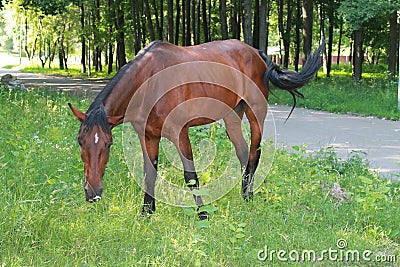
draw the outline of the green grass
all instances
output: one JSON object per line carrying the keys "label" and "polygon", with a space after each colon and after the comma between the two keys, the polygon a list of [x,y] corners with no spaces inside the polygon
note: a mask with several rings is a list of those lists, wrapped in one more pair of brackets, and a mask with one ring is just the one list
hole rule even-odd
{"label": "green grass", "polygon": [[[365,78],[359,82],[354,82],[346,73],[334,75],[330,79],[322,78],[318,78],[299,90],[304,94],[305,99],[298,99],[298,107],[302,107],[319,110],[323,110],[336,113],[353,113],[365,116],[376,116],[380,118],[384,118],[394,120],[400,119],[400,112],[397,108],[397,83],[385,78],[375,76],[380,76],[373,73],[367,75],[375,78]],[[279,90],[274,90],[269,100],[270,103],[275,103],[292,105],[293,101],[291,95],[286,92]]]}
{"label": "green grass", "polygon": [[[83,190],[83,168],[76,139],[79,123],[73,116],[65,103],[71,102],[78,108],[84,109],[90,104],[85,100],[74,99],[59,93],[38,91],[16,92],[0,89],[0,122],[3,126],[0,138],[0,266],[283,266],[394,266],[400,263],[400,226],[397,219],[400,209],[400,185],[382,180],[368,171],[368,166],[357,153],[342,161],[330,149],[308,157],[302,147],[296,147],[299,153],[293,154],[280,150],[276,152],[274,162],[265,182],[256,193],[253,201],[245,202],[241,199],[239,186],[211,205],[219,210],[211,214],[208,227],[200,228],[196,216],[179,207],[174,207],[158,202],[156,213],[146,218],[141,217],[142,191],[128,173],[122,150],[121,126],[115,129],[110,161],[103,180],[105,189],[102,202],[92,204],[85,202]],[[373,258],[378,254],[397,255],[397,262],[384,263],[361,261],[344,262],[325,259],[316,263],[311,261],[297,262],[275,260],[260,261],[257,256],[264,256],[264,249],[292,251],[313,250],[319,253],[330,248],[337,249],[336,242],[341,239],[347,240],[347,245],[343,250],[372,251]],[[350,199],[335,197],[331,190],[337,182]],[[224,142],[218,134],[215,142]]]}
{"label": "green grass", "polygon": [[71,66],[70,65],[68,69],[61,70],[61,69],[57,67],[52,67],[50,70],[46,65],[45,69],[38,65],[28,65],[30,66],[25,66],[20,69],[21,71],[41,74],[50,75],[57,75],[76,78],[109,78],[113,77],[116,73],[116,71],[110,74],[107,74],[106,70],[96,72],[92,71],[91,75],[89,77],[88,73],[82,73],[80,67],[78,66]]}

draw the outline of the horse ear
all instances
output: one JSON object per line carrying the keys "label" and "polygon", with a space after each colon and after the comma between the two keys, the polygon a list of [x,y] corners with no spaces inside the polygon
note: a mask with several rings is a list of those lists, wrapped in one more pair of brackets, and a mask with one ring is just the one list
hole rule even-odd
{"label": "horse ear", "polygon": [[70,104],[69,102],[68,105],[75,116],[76,118],[82,122],[86,119],[87,115],[88,114],[86,114],[72,106],[71,102]]}
{"label": "horse ear", "polygon": [[120,124],[124,122],[123,121],[125,116],[123,115],[121,116],[119,116],[107,117],[108,121],[110,125],[111,129]]}

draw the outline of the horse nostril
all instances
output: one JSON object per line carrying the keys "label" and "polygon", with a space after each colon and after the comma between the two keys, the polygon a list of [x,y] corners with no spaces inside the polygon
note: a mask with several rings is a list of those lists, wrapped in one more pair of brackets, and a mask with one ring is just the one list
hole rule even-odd
{"label": "horse nostril", "polygon": [[85,193],[86,197],[86,200],[90,202],[96,202],[102,199],[101,198],[101,197],[103,189],[101,185],[99,188],[93,188],[93,187],[89,185],[85,185],[84,188]]}

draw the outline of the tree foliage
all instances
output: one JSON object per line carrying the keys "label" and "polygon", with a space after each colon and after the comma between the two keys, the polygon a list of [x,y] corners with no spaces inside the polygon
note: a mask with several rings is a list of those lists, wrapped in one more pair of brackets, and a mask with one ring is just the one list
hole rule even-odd
{"label": "tree foliage", "polygon": [[[121,68],[125,63],[127,58],[132,58],[137,52],[151,41],[157,39],[167,40],[179,45],[192,45],[219,39],[234,38],[240,39],[259,49],[267,50],[267,46],[281,47],[279,54],[273,55],[274,59],[287,66],[294,63],[296,69],[306,54],[320,43],[322,38],[327,39],[327,75],[329,75],[332,56],[336,53],[340,56],[350,51],[357,52],[360,57],[367,56],[370,63],[375,63],[390,58],[396,57],[392,42],[389,46],[389,36],[396,36],[393,32],[399,27],[389,26],[389,16],[400,7],[400,0],[333,0],[329,1],[317,0],[185,0],[7,0],[2,2],[4,12],[13,12],[14,21],[5,22],[14,27],[14,33],[7,36],[17,36],[21,31],[25,52],[31,58],[37,58],[51,64],[54,58],[61,58],[63,67],[67,67],[67,61],[70,55],[81,55],[82,70],[102,70],[103,65],[107,65],[110,73],[114,67]],[[357,34],[363,39],[355,45],[354,38],[357,30],[363,30]]]}

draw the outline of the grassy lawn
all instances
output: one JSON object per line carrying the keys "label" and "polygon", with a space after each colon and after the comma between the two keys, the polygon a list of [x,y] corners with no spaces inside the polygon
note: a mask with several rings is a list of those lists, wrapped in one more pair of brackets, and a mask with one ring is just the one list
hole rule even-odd
{"label": "grassy lawn", "polygon": [[[70,112],[66,104],[71,101],[77,108],[86,109],[89,104],[86,100],[70,98],[63,94],[37,91],[23,92],[11,92],[1,88],[0,93],[1,113],[0,122],[4,126],[0,136],[0,236],[0,266],[397,266],[400,262],[400,226],[397,219],[400,209],[400,184],[381,180],[374,174],[369,172],[367,164],[356,154],[345,160],[338,159],[333,150],[322,151],[312,156],[306,155],[301,147],[297,147],[298,153],[292,154],[280,150],[275,153],[275,158],[269,173],[263,173],[263,168],[259,169],[266,179],[256,193],[253,201],[245,202],[241,199],[239,184],[228,194],[211,205],[218,210],[211,214],[208,225],[200,225],[195,215],[182,208],[171,206],[158,202],[156,213],[146,218],[141,217],[142,191],[132,178],[124,160],[120,126],[115,129],[110,161],[103,181],[105,190],[102,201],[92,204],[85,202],[83,190],[83,167],[76,138],[79,124]],[[183,179],[183,175],[171,166],[170,171]],[[218,135],[217,143],[229,142]]]}

